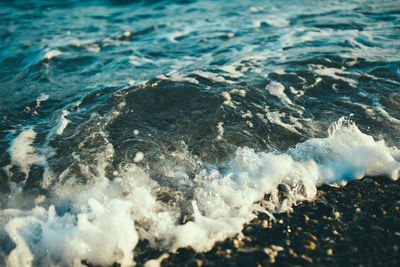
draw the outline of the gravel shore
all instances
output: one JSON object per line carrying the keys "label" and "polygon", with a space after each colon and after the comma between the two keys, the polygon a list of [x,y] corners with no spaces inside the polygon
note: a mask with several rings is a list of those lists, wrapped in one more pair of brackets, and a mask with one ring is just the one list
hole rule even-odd
{"label": "gravel shore", "polygon": [[[191,249],[180,249],[162,262],[162,266],[294,266],[312,265],[323,266],[400,266],[400,182],[382,178],[366,178],[349,182],[346,186],[339,188],[328,186],[319,187],[316,200],[311,202],[304,202],[295,207],[293,212],[281,214],[275,214],[276,221],[269,221],[265,214],[261,214],[244,228],[240,238],[239,236],[217,243],[213,249],[206,253],[196,253]],[[152,256],[156,257],[159,252],[148,250],[147,244],[141,244],[136,259],[138,266],[143,265],[144,259]]]}

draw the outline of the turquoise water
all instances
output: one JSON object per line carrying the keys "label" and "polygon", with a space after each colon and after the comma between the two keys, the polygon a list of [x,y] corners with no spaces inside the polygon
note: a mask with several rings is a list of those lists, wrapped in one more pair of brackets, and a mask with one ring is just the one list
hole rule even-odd
{"label": "turquoise water", "polygon": [[[146,240],[161,253],[188,246],[204,252],[217,241],[233,235],[258,212],[272,213],[287,210],[298,201],[313,198],[316,186],[325,183],[337,183],[369,175],[384,175],[397,180],[400,138],[400,4],[396,1],[360,1],[70,1],[66,3],[43,1],[13,1],[0,3],[0,231],[0,265],[67,266],[83,261],[106,266],[116,262],[126,266],[133,265],[136,243]],[[264,195],[273,194],[282,183],[290,187],[293,197],[285,204],[271,198],[269,203],[259,204]],[[211,220],[214,224],[205,223],[204,218]],[[105,251],[103,256],[92,251]]]}

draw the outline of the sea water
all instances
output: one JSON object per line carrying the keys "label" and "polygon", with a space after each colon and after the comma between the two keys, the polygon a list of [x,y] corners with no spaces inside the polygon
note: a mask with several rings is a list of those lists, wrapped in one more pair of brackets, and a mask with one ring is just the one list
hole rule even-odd
{"label": "sea water", "polygon": [[[198,252],[209,251],[216,242],[240,233],[242,227],[259,213],[266,213],[272,221],[275,213],[290,211],[298,202],[315,199],[318,186],[324,184],[344,186],[349,180],[370,176],[398,179],[400,167],[400,5],[398,1],[338,1],[146,1],[34,1],[0,2],[0,266],[82,266],[86,264],[135,266],[136,245],[143,241],[159,253],[160,259],[146,259],[148,265],[157,265],[166,254],[183,247],[191,247]],[[285,199],[280,196],[282,189],[287,193]]]}

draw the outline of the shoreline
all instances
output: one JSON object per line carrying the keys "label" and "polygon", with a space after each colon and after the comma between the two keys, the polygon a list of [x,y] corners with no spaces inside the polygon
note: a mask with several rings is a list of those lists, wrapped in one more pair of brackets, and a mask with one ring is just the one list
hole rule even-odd
{"label": "shoreline", "polygon": [[[337,188],[326,185],[319,187],[316,199],[299,203],[290,213],[274,214],[276,222],[267,221],[267,214],[259,214],[257,218],[244,226],[241,237],[229,238],[222,242],[217,242],[211,251],[204,253],[197,253],[189,248],[183,248],[174,253],[169,253],[169,257],[161,262],[161,266],[297,266],[309,265],[328,266],[338,265],[355,266],[395,266],[400,264],[400,181],[395,181],[385,178],[367,178],[350,181],[346,186]],[[159,253],[153,250],[143,254],[139,253],[135,258],[138,266],[143,266],[144,256],[157,258]]]}

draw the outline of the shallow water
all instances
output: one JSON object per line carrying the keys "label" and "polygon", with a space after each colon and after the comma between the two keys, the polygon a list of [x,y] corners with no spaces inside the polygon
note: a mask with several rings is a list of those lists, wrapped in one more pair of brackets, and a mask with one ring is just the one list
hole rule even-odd
{"label": "shallow water", "polygon": [[396,1],[353,1],[184,1],[115,1],[62,3],[43,1],[0,3],[0,114],[0,265],[17,266],[68,266],[85,262],[107,266],[117,262],[124,266],[133,266],[137,243],[146,240],[162,254],[188,245],[199,251],[207,251],[218,241],[234,235],[260,211],[273,217],[274,213],[288,210],[299,201],[315,198],[317,185],[339,184],[368,175],[398,179],[400,164],[400,89],[400,4]]}

